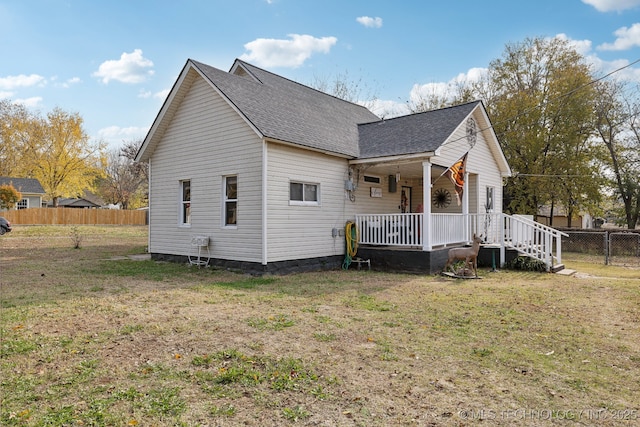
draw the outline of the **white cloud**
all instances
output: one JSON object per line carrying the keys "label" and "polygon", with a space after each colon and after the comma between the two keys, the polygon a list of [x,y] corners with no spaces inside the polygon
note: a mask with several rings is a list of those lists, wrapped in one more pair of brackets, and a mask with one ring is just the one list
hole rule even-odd
{"label": "white cloud", "polygon": [[[624,81],[640,82],[640,69],[627,66],[631,63],[628,59],[615,59],[610,61],[606,61],[597,56],[591,49],[591,41],[587,40],[572,40],[564,34],[558,34],[556,37],[566,40],[584,57],[588,64],[592,66],[596,77],[606,75],[612,72],[615,72],[614,78]],[[602,49],[599,45],[598,49]]]}
{"label": "white cloud", "polygon": [[355,20],[366,27],[373,28],[381,28],[383,23],[383,22],[382,18],[378,17],[373,18],[371,17],[366,16],[362,16],[357,18]]}
{"label": "white cloud", "polygon": [[479,68],[472,68],[465,73],[461,73],[447,82],[438,82],[422,84],[415,84],[411,90],[410,95],[410,102],[416,102],[433,97],[448,99],[455,95],[455,91],[458,86],[479,81],[489,71],[485,68]]}
{"label": "white cloud", "polygon": [[74,78],[67,79],[65,82],[58,84],[58,86],[67,89],[65,88],[70,88],[71,86],[82,82],[82,80],[78,77],[72,77]]}
{"label": "white cloud", "polygon": [[153,95],[154,98],[164,100],[168,95],[170,91],[170,89],[165,89],[163,90],[158,92],[154,94]]}
{"label": "white cloud", "polygon": [[401,116],[408,114],[410,111],[407,105],[403,103],[395,101],[389,100],[380,100],[376,99],[371,103],[364,103],[369,109],[372,112],[376,115],[381,118],[389,118]]}
{"label": "white cloud", "polygon": [[259,38],[244,45],[244,48],[250,52],[242,55],[239,59],[254,63],[259,66],[268,67],[291,67],[295,68],[301,66],[314,52],[328,53],[333,45],[337,44],[337,38],[333,37],[326,37],[318,38],[308,35],[289,34],[290,40]]}
{"label": "white cloud", "polygon": [[166,89],[153,93],[151,91],[147,90],[143,90],[141,89],[138,94],[137,96],[138,98],[147,99],[151,98],[163,100],[167,97],[170,91],[170,89]]}
{"label": "white cloud", "polygon": [[578,53],[583,56],[586,56],[590,54],[592,50],[592,42],[589,40],[574,40],[570,38],[564,33],[560,33],[554,37],[558,39],[567,41],[572,48]]}
{"label": "white cloud", "polygon": [[42,103],[43,99],[42,97],[29,97],[31,98],[17,99],[14,101],[16,104],[20,104],[25,106],[26,107],[33,108],[37,107]]}
{"label": "white cloud", "polygon": [[21,87],[44,86],[46,83],[46,79],[39,75],[35,74],[27,75],[22,74],[16,76],[0,77],[0,89],[8,90],[12,90]]}
{"label": "white cloud", "polygon": [[101,78],[102,82],[106,84],[113,80],[125,83],[141,83],[154,74],[152,61],[143,57],[143,53],[141,49],[136,49],[131,53],[122,53],[120,60],[107,60],[100,65],[98,70],[92,74],[95,77]]}
{"label": "white cloud", "polygon": [[106,142],[111,147],[117,147],[121,146],[123,142],[127,142],[144,138],[148,132],[148,128],[136,127],[130,127],[108,126],[110,127],[103,128],[98,131],[97,140]]}
{"label": "white cloud", "polygon": [[626,50],[640,45],[640,23],[635,23],[630,28],[622,27],[614,32],[617,37],[613,43],[605,43],[597,47],[600,50]]}
{"label": "white cloud", "polygon": [[582,0],[584,3],[592,6],[601,12],[616,11],[621,11],[632,8],[640,6],[640,0]]}
{"label": "white cloud", "polygon": [[79,83],[81,82],[81,79],[78,77],[74,77],[69,79],[64,83],[69,85]]}
{"label": "white cloud", "polygon": [[0,100],[4,99],[8,99],[13,97],[14,96],[14,92],[6,91],[0,91]]}

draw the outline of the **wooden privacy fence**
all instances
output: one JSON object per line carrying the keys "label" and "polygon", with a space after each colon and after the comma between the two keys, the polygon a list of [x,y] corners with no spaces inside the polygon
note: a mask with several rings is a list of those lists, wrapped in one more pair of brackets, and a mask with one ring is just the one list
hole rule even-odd
{"label": "wooden privacy fence", "polygon": [[59,208],[32,208],[0,212],[0,215],[3,216],[14,225],[143,225],[147,224],[147,210],[141,210],[90,209],[70,208]]}

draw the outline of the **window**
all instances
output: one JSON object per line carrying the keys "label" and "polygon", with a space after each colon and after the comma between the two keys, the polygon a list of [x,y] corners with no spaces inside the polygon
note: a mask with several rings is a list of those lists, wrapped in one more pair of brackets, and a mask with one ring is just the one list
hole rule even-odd
{"label": "window", "polygon": [[190,184],[190,180],[180,181],[181,197],[181,206],[180,225],[191,225],[191,199],[190,192],[191,194]]}
{"label": "window", "polygon": [[317,184],[306,183],[296,182],[290,182],[290,205],[319,205],[319,185]]}
{"label": "window", "polygon": [[380,184],[381,182],[381,178],[377,176],[365,175],[364,174],[363,181],[369,183]]}
{"label": "window", "polygon": [[492,187],[488,186],[487,188],[486,186],[486,201],[485,208],[486,212],[492,212],[494,208],[494,187]]}
{"label": "window", "polygon": [[29,208],[28,207],[28,199],[24,198],[26,199],[23,199],[18,202],[17,203],[15,208],[18,210],[25,209]]}
{"label": "window", "polygon": [[224,194],[224,222],[225,226],[237,226],[237,204],[238,200],[237,189],[237,176],[228,176],[224,178],[225,191]]}

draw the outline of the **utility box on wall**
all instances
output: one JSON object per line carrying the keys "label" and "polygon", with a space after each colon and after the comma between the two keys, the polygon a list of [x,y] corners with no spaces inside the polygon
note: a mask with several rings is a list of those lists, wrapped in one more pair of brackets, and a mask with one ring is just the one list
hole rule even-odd
{"label": "utility box on wall", "polygon": [[389,192],[391,193],[395,193],[397,190],[397,183],[394,175],[389,175],[388,180],[389,178]]}

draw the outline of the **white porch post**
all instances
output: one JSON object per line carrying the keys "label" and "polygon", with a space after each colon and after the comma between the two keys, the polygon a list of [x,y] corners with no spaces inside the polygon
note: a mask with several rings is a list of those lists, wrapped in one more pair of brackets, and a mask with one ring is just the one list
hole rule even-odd
{"label": "white porch post", "polygon": [[471,219],[469,215],[469,174],[465,169],[464,176],[463,188],[462,207],[462,212],[465,223],[465,237],[468,243],[472,241],[470,233],[471,227]]}
{"label": "white porch post", "polygon": [[423,251],[432,251],[432,230],[431,207],[431,161],[422,161],[423,175],[423,211],[422,228]]}

